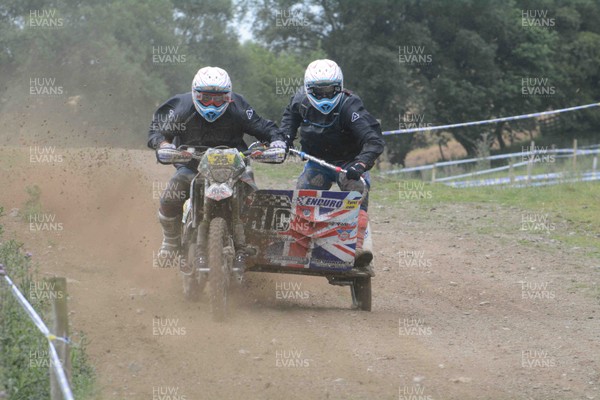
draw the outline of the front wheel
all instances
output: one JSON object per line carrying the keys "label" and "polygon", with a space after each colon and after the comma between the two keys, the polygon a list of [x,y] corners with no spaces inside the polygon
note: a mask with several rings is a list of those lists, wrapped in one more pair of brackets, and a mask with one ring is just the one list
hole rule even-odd
{"label": "front wheel", "polygon": [[207,277],[205,272],[200,272],[197,270],[198,266],[198,260],[197,260],[199,241],[195,240],[190,243],[188,248],[187,255],[185,262],[190,264],[192,272],[191,274],[182,274],[183,282],[183,289],[185,298],[190,301],[197,301],[199,300],[206,285]]}
{"label": "front wheel", "polygon": [[226,221],[222,218],[218,217],[213,219],[210,223],[209,231],[208,254],[208,258],[210,270],[210,276],[209,283],[211,291],[210,300],[212,317],[214,321],[223,321],[227,313],[229,282],[233,249],[229,235]]}

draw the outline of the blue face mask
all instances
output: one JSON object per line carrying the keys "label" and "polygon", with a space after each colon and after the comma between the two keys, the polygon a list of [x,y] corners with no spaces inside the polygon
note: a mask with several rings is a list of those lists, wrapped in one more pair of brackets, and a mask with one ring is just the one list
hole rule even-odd
{"label": "blue face mask", "polygon": [[196,99],[194,97],[194,104],[196,109],[204,119],[205,119],[209,122],[213,122],[217,119],[222,115],[223,115],[229,104],[229,102],[227,102],[218,107],[214,105],[206,106],[201,103]]}
{"label": "blue face mask", "polygon": [[[345,101],[345,98],[341,100],[340,104],[340,108],[338,112],[334,113],[334,117],[331,121],[330,123],[324,124],[316,122],[310,121],[310,120],[306,118],[306,114],[302,115],[303,119],[303,123],[321,128],[329,128],[333,126],[338,122],[340,115],[341,110]],[[332,107],[335,109],[337,105]],[[328,114],[330,113],[326,113],[324,114]],[[309,98],[310,100],[310,95]]]}
{"label": "blue face mask", "polygon": [[340,100],[342,95],[341,85],[313,86],[306,85],[306,90],[310,103],[323,114],[328,114],[336,107]]}

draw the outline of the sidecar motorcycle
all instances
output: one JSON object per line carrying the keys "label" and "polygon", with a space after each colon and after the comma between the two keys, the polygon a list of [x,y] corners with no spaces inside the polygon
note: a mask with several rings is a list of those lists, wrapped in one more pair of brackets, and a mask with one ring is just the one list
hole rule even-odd
{"label": "sidecar motorcycle", "polygon": [[[190,198],[184,205],[181,246],[184,259],[191,267],[191,273],[183,275],[184,296],[196,300],[208,283],[210,290],[211,313],[215,321],[226,319],[230,289],[233,285],[243,283],[245,272],[264,272],[324,276],[331,285],[350,286],[354,308],[371,311],[371,279],[374,275],[371,266],[355,269],[354,264],[358,217],[362,196],[359,192],[308,190],[255,190],[243,179],[249,172],[249,160],[267,163],[282,163],[286,157],[285,149],[268,148],[261,144],[253,144],[248,151],[241,152],[236,149],[223,147],[181,146],[177,149],[159,149],[163,164],[185,163],[194,159],[199,160],[198,173],[191,183]],[[369,227],[365,236],[364,247],[369,249],[373,246]]]}

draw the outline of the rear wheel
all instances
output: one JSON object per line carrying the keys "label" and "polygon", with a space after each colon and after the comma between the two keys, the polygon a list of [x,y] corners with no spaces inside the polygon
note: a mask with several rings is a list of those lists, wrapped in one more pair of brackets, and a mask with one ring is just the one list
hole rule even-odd
{"label": "rear wheel", "polygon": [[351,286],[351,289],[353,304],[358,308],[365,311],[371,311],[372,294],[371,289],[371,277],[360,277],[354,278],[354,282]]}
{"label": "rear wheel", "polygon": [[227,313],[229,282],[231,267],[230,265],[233,259],[230,253],[234,252],[231,245],[226,221],[222,218],[215,218],[211,221],[209,229],[208,258],[210,270],[210,290],[211,288],[210,300],[212,317],[214,321],[223,321]]}

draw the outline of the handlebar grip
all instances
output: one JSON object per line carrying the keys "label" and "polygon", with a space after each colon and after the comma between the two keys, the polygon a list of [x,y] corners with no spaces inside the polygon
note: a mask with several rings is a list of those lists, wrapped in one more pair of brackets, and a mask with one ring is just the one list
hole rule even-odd
{"label": "handlebar grip", "polygon": [[192,160],[193,156],[191,153],[177,149],[165,148],[159,148],[156,152],[157,161],[162,164],[186,163]]}

